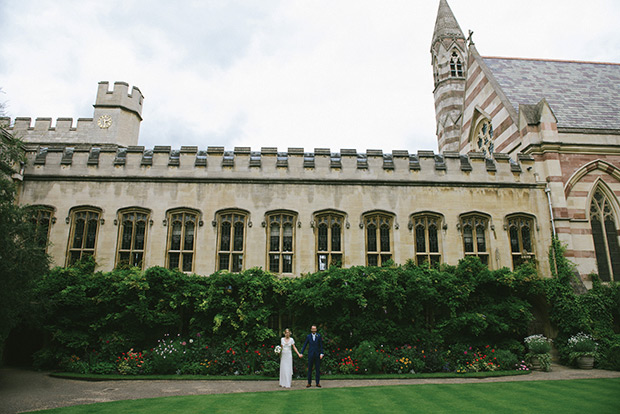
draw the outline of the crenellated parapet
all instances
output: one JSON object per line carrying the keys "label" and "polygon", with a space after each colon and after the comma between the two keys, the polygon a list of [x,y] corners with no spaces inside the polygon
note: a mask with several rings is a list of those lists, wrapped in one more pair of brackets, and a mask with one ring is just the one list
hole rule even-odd
{"label": "crenellated parapet", "polygon": [[197,179],[214,180],[327,180],[332,184],[353,182],[379,182],[392,185],[407,182],[426,182],[433,185],[444,183],[453,183],[465,185],[536,183],[532,170],[534,158],[520,154],[518,160],[511,159],[508,155],[500,153],[493,154],[493,158],[487,158],[481,153],[460,154],[456,152],[445,152],[438,155],[432,151],[419,151],[413,154],[406,150],[398,150],[388,153],[378,150],[358,151],[354,149],[342,149],[336,152],[328,148],[315,148],[311,153],[301,148],[290,148],[285,153],[268,146],[255,151],[249,147],[235,147],[232,151],[216,145],[203,149],[193,146],[183,146],[178,149],[167,146],[156,146],[150,149],[139,146],[124,147],[116,145],[65,144],[61,145],[27,145],[28,160],[26,175],[34,180],[36,176],[79,177],[106,180],[122,179],[191,180]]}
{"label": "crenellated parapet", "polygon": [[122,82],[115,82],[111,91],[108,82],[100,82],[94,106],[93,118],[79,118],[76,123],[72,118],[57,118],[54,122],[51,118],[39,117],[33,122],[31,117],[16,117],[12,123],[10,118],[0,118],[0,125],[4,125],[9,132],[18,137],[27,143],[35,143],[43,145],[84,144],[117,144],[122,146],[137,145],[139,132],[139,128],[142,117],[143,95],[135,85],[130,91],[128,83]]}

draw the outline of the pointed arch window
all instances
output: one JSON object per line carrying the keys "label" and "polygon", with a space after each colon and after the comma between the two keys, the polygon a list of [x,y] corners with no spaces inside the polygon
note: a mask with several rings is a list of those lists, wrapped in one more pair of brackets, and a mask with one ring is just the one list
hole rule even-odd
{"label": "pointed arch window", "polygon": [[510,242],[513,267],[515,269],[522,264],[528,262],[535,263],[534,241],[533,236],[534,232],[533,219],[527,216],[516,215],[508,218],[508,234]]}
{"label": "pointed arch window", "polygon": [[231,212],[223,212],[219,213],[217,222],[218,228],[218,270],[227,270],[234,273],[243,271],[245,240],[245,231],[247,220],[247,214],[240,211],[233,211]]}
{"label": "pointed arch window", "polygon": [[67,265],[71,265],[79,260],[88,256],[95,256],[98,231],[101,214],[101,210],[94,207],[81,207],[71,211],[70,217],[71,229],[69,238],[69,242],[67,258]]}
{"label": "pointed arch window", "polygon": [[590,218],[591,226],[599,277],[603,281],[620,280],[620,249],[618,241],[618,230],[612,207],[610,201],[599,188],[595,192],[590,205]]}
{"label": "pointed arch window", "polygon": [[344,215],[333,212],[319,214],[315,217],[316,247],[317,268],[319,271],[326,270],[331,266],[341,267],[344,260],[343,235],[343,231]]}
{"label": "pointed arch window", "polygon": [[296,215],[292,213],[270,213],[267,218],[267,227],[268,253],[269,269],[271,273],[288,274],[293,273],[294,255],[294,239]]}
{"label": "pointed arch window", "polygon": [[482,215],[472,214],[461,217],[461,227],[463,240],[464,252],[465,256],[477,256],[485,265],[489,266],[489,248],[487,238],[488,218]]}
{"label": "pointed arch window", "polygon": [[366,230],[366,262],[367,266],[380,266],[393,258],[392,247],[392,235],[391,233],[393,217],[383,213],[368,214],[364,218],[364,222]]}
{"label": "pointed arch window", "polygon": [[194,267],[196,228],[198,224],[198,212],[190,209],[183,209],[168,212],[168,225],[167,258],[167,269],[178,269],[184,272],[192,272]]}
{"label": "pointed arch window", "polygon": [[31,220],[35,228],[35,240],[40,249],[46,252],[49,241],[49,236],[51,225],[55,222],[54,213],[54,207],[39,205],[37,206],[32,206],[32,213]]}
{"label": "pointed arch window", "polygon": [[150,220],[150,211],[143,209],[132,208],[119,211],[119,216],[118,220],[119,224],[116,260],[116,266],[120,265],[136,267],[144,269],[144,255],[146,247],[147,226]]}
{"label": "pointed arch window", "polygon": [[494,152],[494,133],[492,124],[490,120],[484,117],[478,124],[476,128],[473,136],[474,146],[476,151],[481,152],[487,157],[491,157]]}
{"label": "pointed arch window", "polygon": [[421,265],[428,265],[433,266],[437,265],[441,262],[440,241],[440,224],[442,220],[441,216],[433,214],[419,214],[412,217],[411,223],[413,227],[416,264]]}
{"label": "pointed arch window", "polygon": [[450,64],[450,76],[453,77],[462,77],[464,76],[463,71],[463,64],[459,54],[455,51],[453,51],[451,55]]}

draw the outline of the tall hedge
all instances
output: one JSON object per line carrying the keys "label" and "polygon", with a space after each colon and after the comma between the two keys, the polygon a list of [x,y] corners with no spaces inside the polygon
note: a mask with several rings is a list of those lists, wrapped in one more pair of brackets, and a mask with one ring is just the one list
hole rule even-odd
{"label": "tall hedge", "polygon": [[194,335],[199,332],[217,343],[230,342],[256,344],[278,340],[283,319],[298,337],[316,323],[330,343],[350,348],[365,340],[377,344],[397,346],[418,341],[436,345],[465,344],[472,346],[488,344],[515,348],[527,333],[528,324],[533,318],[528,298],[539,290],[541,282],[533,269],[525,268],[513,273],[505,269],[490,271],[475,258],[466,258],[456,266],[446,266],[436,269],[408,264],[402,266],[337,268],[296,278],[282,278],[256,268],[236,274],[218,272],[208,277],[186,274],[157,267],[142,271],[135,269],[94,272],[94,263],[85,262],[71,268],[55,268],[37,284],[36,293],[39,299],[34,306],[37,324],[47,337],[46,347],[38,355],[40,363],[53,365],[67,355],[85,355],[94,350],[112,355],[130,349],[149,349],[166,334]]}

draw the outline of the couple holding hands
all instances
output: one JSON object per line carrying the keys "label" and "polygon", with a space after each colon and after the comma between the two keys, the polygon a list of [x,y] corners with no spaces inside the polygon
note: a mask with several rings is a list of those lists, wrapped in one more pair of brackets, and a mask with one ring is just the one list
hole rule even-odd
{"label": "couple holding hands", "polygon": [[284,336],[281,340],[281,354],[280,377],[279,383],[281,387],[290,388],[292,380],[293,368],[292,350],[296,352],[299,358],[303,358],[303,353],[308,345],[308,382],[306,387],[310,387],[312,379],[312,369],[315,368],[316,372],[316,386],[321,388],[320,381],[320,362],[324,355],[322,337],[317,332],[317,327],[313,324],[310,335],[308,334],[302,348],[301,353],[297,351],[294,340],[291,336],[291,331],[287,328],[284,332]]}

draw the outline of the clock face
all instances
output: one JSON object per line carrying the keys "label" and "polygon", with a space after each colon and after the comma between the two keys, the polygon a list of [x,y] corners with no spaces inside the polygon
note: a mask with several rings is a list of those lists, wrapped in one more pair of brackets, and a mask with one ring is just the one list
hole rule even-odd
{"label": "clock face", "polygon": [[106,129],[110,127],[112,124],[112,119],[110,115],[103,115],[99,117],[97,122],[98,126],[102,129]]}

